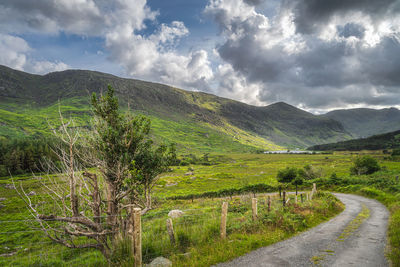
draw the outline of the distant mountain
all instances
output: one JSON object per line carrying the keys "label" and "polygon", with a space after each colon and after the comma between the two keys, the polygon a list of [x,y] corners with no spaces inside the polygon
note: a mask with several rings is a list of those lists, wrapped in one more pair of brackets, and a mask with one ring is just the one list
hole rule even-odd
{"label": "distant mountain", "polygon": [[333,119],[337,121],[341,122],[345,129],[349,132],[355,137],[366,137],[374,135],[379,134],[400,130],[400,110],[394,108],[382,109],[378,110],[372,109],[360,108],[358,109],[338,110],[327,113],[322,117]]}
{"label": "distant mountain", "polygon": [[310,150],[325,151],[351,151],[366,150],[370,150],[391,149],[400,148],[400,130],[398,131],[392,132],[384,134],[376,135],[366,138],[357,139],[340,142],[328,144],[318,145],[313,146],[307,149]]}
{"label": "distant mountain", "polygon": [[350,139],[351,136],[340,123],[330,118],[315,115],[281,102],[265,107],[258,107],[204,93],[187,91],[160,84],[130,79],[126,79],[99,72],[80,70],[70,70],[43,75],[34,75],[0,66],[0,135],[7,138],[28,135],[47,134],[50,128],[58,124],[58,108],[67,116],[74,117],[77,127],[87,127],[91,117],[89,95],[93,92],[99,93],[106,90],[108,83],[114,87],[125,111],[129,108],[135,112],[151,117],[154,136],[159,139],[176,142],[181,151],[218,152],[243,152],[258,149],[280,149],[284,147],[306,147],[311,145]]}

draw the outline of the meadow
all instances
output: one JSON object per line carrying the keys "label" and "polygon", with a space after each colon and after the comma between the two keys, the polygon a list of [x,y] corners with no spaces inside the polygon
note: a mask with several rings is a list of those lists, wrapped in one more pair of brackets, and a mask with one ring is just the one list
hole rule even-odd
{"label": "meadow", "polygon": [[[240,188],[260,183],[276,187],[278,183],[276,177],[278,170],[288,166],[301,168],[309,163],[321,171],[322,177],[305,184],[303,189],[310,189],[311,182],[317,182],[319,188],[329,191],[354,192],[376,198],[388,206],[392,213],[389,234],[393,249],[392,258],[397,257],[400,246],[398,237],[400,188],[395,179],[400,173],[400,162],[383,154],[366,151],[356,153],[314,154],[295,155],[283,154],[223,154],[197,155],[203,159],[201,164],[190,164],[186,166],[173,166],[169,172],[162,174],[155,187],[154,196],[155,209],[143,216],[143,256],[145,263],[160,255],[172,260],[175,266],[206,266],[231,259],[254,249],[274,243],[289,237],[327,220],[344,209],[331,195],[321,193],[311,202],[288,205],[287,209],[282,209],[281,201],[274,197],[271,212],[267,212],[265,204],[266,194],[256,194],[259,201],[259,220],[255,221],[251,219],[251,195],[218,198],[174,199],[190,194],[198,194],[232,188]],[[91,266],[106,265],[103,257],[98,251],[69,249],[50,242],[40,230],[35,229],[35,222],[23,202],[10,187],[12,182],[10,177],[2,177],[0,181],[0,197],[4,199],[0,203],[0,265],[11,266]],[[355,177],[349,175],[349,170],[357,154],[371,154],[379,160],[383,170],[374,175]],[[37,205],[44,205],[50,198],[42,194],[41,182],[46,182],[46,177],[40,182],[29,175],[14,177],[17,186],[22,185],[27,192],[35,191],[36,195],[32,196]],[[176,246],[171,246],[164,226],[168,211],[179,208],[185,212],[185,216],[174,220],[177,242]],[[228,224],[227,228],[228,236],[227,240],[219,240],[219,224],[222,201],[229,201]],[[124,266],[129,265],[129,246],[122,240],[120,246],[115,250],[114,264]],[[338,178],[334,181],[330,178],[334,172]],[[390,193],[396,191],[398,195]]]}

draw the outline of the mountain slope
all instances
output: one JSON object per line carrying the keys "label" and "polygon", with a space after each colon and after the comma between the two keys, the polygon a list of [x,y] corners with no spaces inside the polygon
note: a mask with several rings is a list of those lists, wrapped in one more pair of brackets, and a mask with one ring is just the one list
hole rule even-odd
{"label": "mountain slope", "polygon": [[63,113],[75,118],[77,126],[87,126],[91,117],[89,99],[91,93],[105,91],[108,84],[114,86],[124,109],[129,108],[135,112],[150,116],[153,122],[154,134],[157,138],[177,142],[185,151],[235,151],[240,152],[258,149],[281,149],[280,146],[293,147],[305,147],[311,145],[349,139],[350,135],[346,132],[341,124],[331,119],[314,115],[284,103],[278,103],[265,107],[258,107],[204,93],[186,91],[165,85],[118,77],[98,72],[78,70],[70,70],[42,75],[33,75],[0,66],[0,136],[8,137],[21,135],[44,134],[52,127],[48,123],[57,124],[59,101]]}
{"label": "mountain slope", "polygon": [[355,137],[366,137],[374,135],[379,134],[400,130],[400,110],[393,108],[377,110],[362,108],[357,109],[339,110],[329,112],[321,117],[329,118],[333,119],[342,123],[346,130],[351,133]]}
{"label": "mountain slope", "polygon": [[400,130],[392,132],[373,136],[366,138],[357,139],[328,144],[318,145],[313,146],[307,149],[311,150],[324,151],[330,150],[333,151],[351,151],[366,150],[370,150],[391,149],[400,148]]}

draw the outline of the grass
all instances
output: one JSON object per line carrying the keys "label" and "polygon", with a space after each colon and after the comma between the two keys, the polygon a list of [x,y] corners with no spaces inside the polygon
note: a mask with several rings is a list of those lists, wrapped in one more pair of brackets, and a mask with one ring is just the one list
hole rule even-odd
{"label": "grass", "polygon": [[[390,256],[395,266],[399,266],[400,252],[400,185],[395,181],[400,172],[400,163],[379,153],[374,155],[385,169],[373,175],[363,176],[348,176],[352,160],[358,155],[344,152],[327,155],[214,154],[213,154],[209,155],[209,165],[194,165],[174,167],[172,171],[163,174],[157,185],[154,197],[156,208],[143,217],[143,258],[147,262],[160,255],[170,258],[176,266],[208,266],[215,263],[229,260],[259,247],[268,245],[292,236],[330,218],[341,209],[338,205],[326,206],[328,195],[320,195],[313,204],[291,205],[285,210],[278,208],[282,205],[275,200],[272,211],[268,214],[265,207],[265,196],[259,194],[259,220],[254,223],[251,219],[250,195],[229,199],[228,225],[228,238],[224,240],[219,239],[219,220],[222,198],[209,199],[179,200],[166,199],[169,197],[244,186],[259,183],[277,185],[275,177],[278,170],[288,166],[300,168],[309,163],[323,170],[323,177],[328,177],[335,172],[339,178],[334,181],[327,178],[321,178],[314,181],[321,188],[359,194],[376,199],[387,205],[392,214],[388,233],[392,250]],[[13,257],[0,257],[0,265],[27,266],[76,266],[80,265],[97,266],[104,264],[104,259],[100,253],[92,250],[75,250],[52,244],[38,231],[31,231],[32,224],[17,221],[31,218],[21,199],[16,196],[14,191],[3,186],[12,182],[9,177],[0,178],[0,196],[7,199],[0,203],[4,205],[0,210],[0,233],[13,232],[9,234],[0,234],[0,254],[18,252]],[[174,220],[174,228],[176,232],[177,246],[171,246],[165,228],[167,214],[170,209],[180,209],[185,211],[185,216]],[[44,201],[40,184],[29,175],[15,177],[27,190],[36,192],[35,201],[39,202]],[[125,256],[123,247],[118,253]],[[128,263],[118,262],[121,267]]]}
{"label": "grass", "polygon": [[352,233],[358,229],[361,225],[370,215],[370,210],[364,205],[362,205],[362,209],[360,213],[358,214],[356,218],[349,223],[343,231],[341,235],[338,237],[337,241],[343,241],[347,239]]}

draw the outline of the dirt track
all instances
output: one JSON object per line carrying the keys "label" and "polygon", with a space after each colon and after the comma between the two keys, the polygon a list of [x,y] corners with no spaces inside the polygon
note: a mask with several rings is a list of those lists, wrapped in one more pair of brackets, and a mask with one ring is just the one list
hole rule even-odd
{"label": "dirt track", "polygon": [[230,262],[219,264],[217,266],[293,266],[352,266],[356,267],[379,266],[390,266],[384,255],[386,244],[386,236],[389,214],[386,208],[377,201],[354,195],[342,194],[335,194],[346,206],[345,210],[333,219],[297,236],[270,246],[261,248],[249,253]]}

